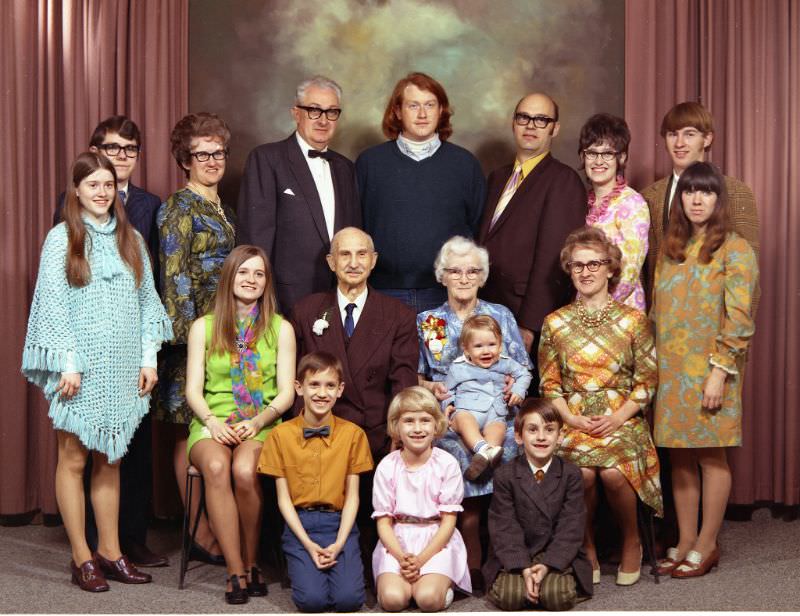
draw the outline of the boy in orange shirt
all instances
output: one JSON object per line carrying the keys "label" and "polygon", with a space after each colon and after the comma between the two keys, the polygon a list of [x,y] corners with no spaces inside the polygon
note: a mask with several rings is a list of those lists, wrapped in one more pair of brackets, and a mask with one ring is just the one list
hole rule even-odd
{"label": "boy in orange shirt", "polygon": [[366,435],[361,428],[332,414],[332,408],[344,389],[341,362],[329,353],[317,352],[304,356],[298,365],[295,391],[304,401],[303,412],[297,417],[281,424],[271,431],[262,450],[257,471],[275,477],[278,505],[286,523],[282,539],[292,591],[292,597],[299,611],[307,612],[337,611],[342,612],[358,611],[365,599],[363,570],[358,531],[355,521],[359,505],[359,474],[374,468]]}

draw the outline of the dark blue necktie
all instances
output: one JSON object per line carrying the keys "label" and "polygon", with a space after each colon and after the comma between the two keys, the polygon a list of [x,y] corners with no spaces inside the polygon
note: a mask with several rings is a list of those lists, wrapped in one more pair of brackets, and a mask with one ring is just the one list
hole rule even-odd
{"label": "dark blue necktie", "polygon": [[313,428],[303,427],[303,435],[305,439],[316,437],[328,437],[330,434],[330,426],[326,425],[318,428]]}
{"label": "dark blue necktie", "polygon": [[356,303],[350,303],[345,306],[346,313],[346,317],[344,322],[344,326],[346,337],[349,339],[353,334],[355,326],[353,316],[353,312],[356,307]]}
{"label": "dark blue necktie", "polygon": [[123,205],[125,205],[127,196],[127,194],[125,190],[119,190],[119,198]]}

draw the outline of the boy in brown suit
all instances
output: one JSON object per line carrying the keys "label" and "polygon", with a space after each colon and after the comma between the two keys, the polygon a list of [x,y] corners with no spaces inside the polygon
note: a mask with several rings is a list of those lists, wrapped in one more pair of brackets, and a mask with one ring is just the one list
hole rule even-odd
{"label": "boy in brown suit", "polygon": [[490,549],[487,561],[483,568],[490,601],[503,610],[519,610],[534,606],[550,610],[566,610],[592,595],[591,566],[582,547],[586,513],[581,472],[578,467],[553,455],[558,445],[562,423],[559,413],[547,400],[530,398],[524,401],[515,421],[515,440],[525,453],[495,471],[493,496],[489,512]]}

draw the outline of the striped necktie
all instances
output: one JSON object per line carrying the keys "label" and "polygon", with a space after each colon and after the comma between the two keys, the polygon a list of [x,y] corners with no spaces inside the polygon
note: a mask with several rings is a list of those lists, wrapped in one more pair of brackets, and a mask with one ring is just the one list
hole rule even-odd
{"label": "striped necktie", "polygon": [[523,178],[521,165],[516,164],[515,169],[511,177],[510,177],[498,202],[493,216],[491,221],[490,228],[495,224],[505,209],[521,183]]}

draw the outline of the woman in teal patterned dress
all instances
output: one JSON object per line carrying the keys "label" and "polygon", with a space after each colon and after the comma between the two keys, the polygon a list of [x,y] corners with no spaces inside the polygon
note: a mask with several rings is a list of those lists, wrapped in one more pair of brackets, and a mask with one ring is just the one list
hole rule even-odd
{"label": "woman in teal patterned dress", "polygon": [[[230,132],[225,122],[213,113],[188,114],[177,123],[171,134],[172,153],[188,180],[185,188],[171,195],[158,211],[157,222],[160,238],[161,296],[173,326],[174,338],[164,350],[160,364],[160,380],[156,414],[159,419],[174,424],[175,446],[173,461],[178,486],[183,500],[188,466],[187,447],[188,425],[193,416],[185,397],[187,342],[189,329],[194,321],[211,310],[223,262],[234,247],[235,239],[234,227],[220,200],[218,186],[225,172]],[[193,556],[219,565],[224,562],[215,545],[215,540],[204,520],[198,531]]]}

